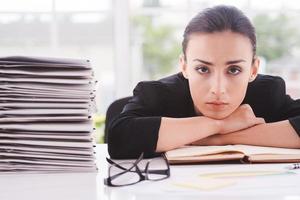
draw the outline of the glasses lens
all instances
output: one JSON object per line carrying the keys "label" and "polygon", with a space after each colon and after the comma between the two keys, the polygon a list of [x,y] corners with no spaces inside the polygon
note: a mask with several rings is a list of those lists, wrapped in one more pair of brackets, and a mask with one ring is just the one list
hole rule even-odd
{"label": "glasses lens", "polygon": [[151,180],[160,180],[168,177],[168,165],[165,160],[161,157],[153,159],[152,159],[149,164],[147,174],[148,172],[148,178]]}
{"label": "glasses lens", "polygon": [[[119,186],[131,184],[139,182],[140,178],[140,177],[136,171],[136,167],[131,163],[122,162],[124,163],[122,163],[117,164],[120,166],[112,165],[110,168],[110,177],[112,177],[111,183],[114,185]],[[129,171],[123,170],[125,169],[130,169]]]}

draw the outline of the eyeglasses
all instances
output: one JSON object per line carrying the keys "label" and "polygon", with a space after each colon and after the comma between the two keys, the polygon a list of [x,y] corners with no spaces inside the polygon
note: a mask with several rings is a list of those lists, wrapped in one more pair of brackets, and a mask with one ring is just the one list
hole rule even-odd
{"label": "eyeglasses", "polygon": [[170,175],[170,168],[166,158],[164,154],[160,157],[154,158],[148,161],[147,162],[144,170],[141,170],[138,165],[143,158],[143,152],[136,161],[132,162],[125,162],[117,163],[107,157],[106,159],[111,165],[109,168],[109,177],[104,179],[104,184],[106,185],[115,187],[122,186],[132,185],[145,180],[156,181],[162,180],[168,178]]}

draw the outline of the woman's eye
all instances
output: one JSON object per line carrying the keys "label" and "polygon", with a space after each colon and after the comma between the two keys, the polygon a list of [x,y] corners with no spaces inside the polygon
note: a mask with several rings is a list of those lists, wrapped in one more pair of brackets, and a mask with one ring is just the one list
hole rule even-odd
{"label": "woman's eye", "polygon": [[241,71],[240,67],[234,66],[233,66],[229,68],[228,71],[229,74],[236,75],[240,73]]}
{"label": "woman's eye", "polygon": [[209,71],[208,67],[203,66],[201,67],[197,67],[196,70],[197,71],[201,74],[205,74],[209,72]]}

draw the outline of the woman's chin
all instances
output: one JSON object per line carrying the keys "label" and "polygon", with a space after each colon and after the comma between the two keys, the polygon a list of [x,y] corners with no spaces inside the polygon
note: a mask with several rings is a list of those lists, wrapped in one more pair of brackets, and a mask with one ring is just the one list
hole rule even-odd
{"label": "woman's chin", "polygon": [[225,119],[226,117],[231,116],[229,115],[233,113],[230,111],[223,111],[221,112],[203,112],[203,115],[210,118],[214,119],[219,120]]}

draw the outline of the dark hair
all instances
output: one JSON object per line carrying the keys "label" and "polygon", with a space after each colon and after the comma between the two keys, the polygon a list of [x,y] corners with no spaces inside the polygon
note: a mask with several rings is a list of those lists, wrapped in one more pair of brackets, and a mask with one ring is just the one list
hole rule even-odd
{"label": "dark hair", "polygon": [[191,34],[196,33],[207,33],[220,32],[224,31],[229,30],[233,32],[239,33],[249,38],[251,42],[252,46],[253,56],[255,56],[256,52],[256,40],[255,29],[249,19],[245,15],[244,13],[235,7],[229,6],[220,5],[210,8],[208,8],[197,14],[189,23],[186,28],[183,36],[184,38],[182,44],[182,48],[185,60],[186,58],[186,51],[189,39]]}

